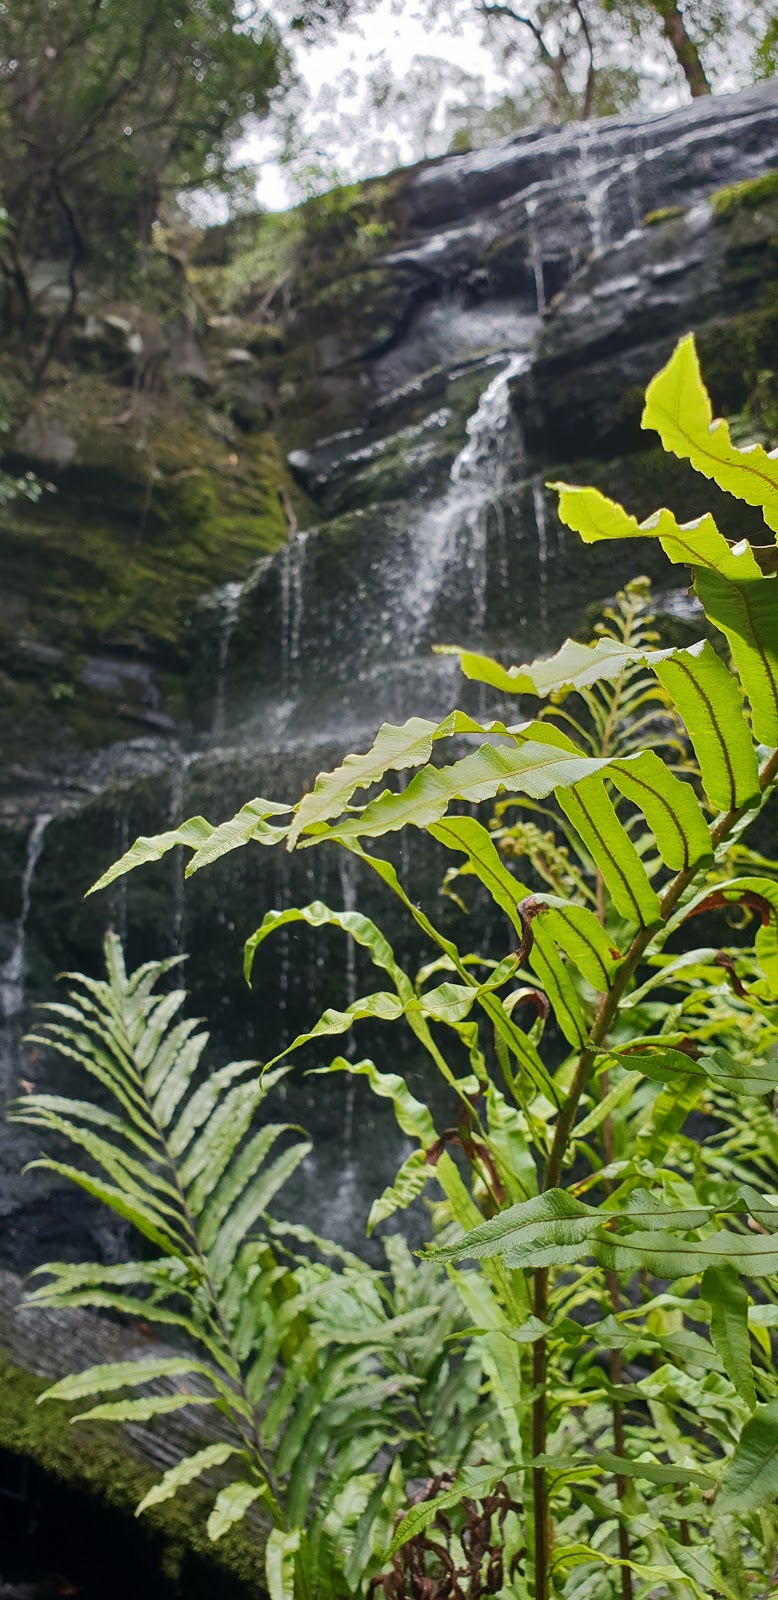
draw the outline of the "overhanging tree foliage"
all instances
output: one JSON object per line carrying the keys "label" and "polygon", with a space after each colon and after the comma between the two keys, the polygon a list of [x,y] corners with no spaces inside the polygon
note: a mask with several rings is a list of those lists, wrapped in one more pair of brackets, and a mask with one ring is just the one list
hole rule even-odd
{"label": "overhanging tree foliage", "polygon": [[209,185],[228,189],[232,181],[232,148],[248,116],[264,117],[288,67],[280,32],[268,13],[255,4],[238,5],[235,0],[27,0],[7,0],[0,10],[0,124],[3,134],[2,198],[11,226],[2,247],[6,274],[13,279],[22,312],[29,311],[28,265],[35,256],[62,256],[73,268],[114,262],[125,272],[149,234],[164,196]]}
{"label": "overhanging tree foliage", "polygon": [[[643,421],[671,450],[764,517],[764,544],[728,539],[709,516],[681,525],[666,508],[642,524],[596,490],[558,484],[561,518],[587,541],[653,538],[692,579],[717,643],[660,649],[635,599],[625,595],[595,646],[568,641],[552,659],[511,668],[461,650],[464,673],[510,695],[532,694],[547,703],[533,721],[481,724],[456,710],[439,725],[420,719],[382,728],[368,753],[350,755],[293,806],[257,798],[218,827],[200,817],[132,847],[97,887],[183,843],[191,852],[190,875],[244,844],[310,849],[327,839],[349,850],[377,875],[430,942],[432,960],[413,981],[372,921],[319,904],[269,911],[246,945],[247,978],[266,940],[291,921],[342,929],[367,951],[383,985],[340,1011],[331,1007],[283,1053],[324,1049],[364,1018],[406,1027],[450,1088],[454,1125],[441,1129],[398,1074],[340,1056],[322,1070],[358,1073],[391,1104],[413,1151],[371,1214],[376,1226],[434,1184],[441,1195],[428,1259],[456,1289],[469,1319],[459,1347],[483,1366],[482,1408],[467,1438],[443,1429],[428,1455],[429,1483],[383,1547],[368,1514],[410,1476],[402,1446],[368,1464],[371,1482],[356,1521],[331,1509],[346,1568],[323,1577],[310,1543],[319,1524],[290,1509],[281,1448],[273,1469],[248,1445],[229,1499],[238,1514],[259,1495],[278,1504],[272,1595],[447,1593],[453,1570],[461,1594],[509,1593],[521,1600],[629,1600],[638,1593],[746,1600],[776,1561],[776,1391],[770,1330],[778,1326],[778,1161],[772,1105],[778,1085],[778,864],[748,848],[745,834],[778,782],[778,461],[759,447],[736,449],[725,421],[714,421],[692,339],[685,339],[649,387]],[[465,952],[440,932],[375,844],[406,825],[424,830],[450,853],[463,894],[474,877],[505,916],[510,950],[498,963]],[[123,1155],[89,1151],[126,1196],[128,1182],[148,1185],[163,1255],[172,1174],[156,1163],[145,1180]],[[186,1183],[196,1187],[225,1152],[217,1135],[183,1156]],[[23,1111],[48,1127],[69,1117],[84,1148],[81,1117],[31,1096]],[[481,741],[442,766],[430,760],[436,746],[463,733]],[[509,806],[552,825],[550,842],[504,820]],[[497,799],[500,813],[490,830],[461,807]],[[757,924],[753,942],[726,939],[729,915]],[[245,1353],[268,1376],[261,1320]],[[522,850],[534,873],[523,885],[515,871]],[[100,1373],[77,1379],[82,1392],[100,1389]],[[201,1240],[209,1273],[219,1246]],[[400,791],[384,785],[396,774],[413,774]],[[274,1404],[258,1383],[250,1403]],[[699,915],[708,943],[693,945]]]}

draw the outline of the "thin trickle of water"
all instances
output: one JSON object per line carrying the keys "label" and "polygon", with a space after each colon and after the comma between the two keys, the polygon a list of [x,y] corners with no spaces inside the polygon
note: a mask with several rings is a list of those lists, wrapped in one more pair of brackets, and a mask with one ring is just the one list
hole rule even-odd
{"label": "thin trickle of water", "polygon": [[[279,930],[278,935],[280,954],[278,1000],[278,1009],[281,1022],[281,1047],[285,1048],[289,1041],[288,1015],[290,968],[290,940],[288,924],[284,924]],[[286,850],[282,849],[277,852],[278,857],[277,908],[282,911],[288,909],[291,904],[290,859]]]}
{"label": "thin trickle of water", "polygon": [[289,552],[288,543],[280,555],[280,595],[281,617],[280,624],[281,646],[281,692],[283,701],[289,699],[290,665],[289,642],[291,607],[291,586]]}
{"label": "thin trickle of water", "polygon": [[[173,955],[180,956],[185,952],[185,883],[184,872],[186,863],[184,848],[180,845],[172,852],[171,951]],[[186,793],[188,772],[193,756],[187,756],[180,747],[170,771],[169,827],[175,828],[184,820],[186,812]]]}
{"label": "thin trickle of water", "polygon": [[528,254],[534,277],[536,296],[537,313],[541,317],[545,310],[545,291],[542,238],[535,223],[539,202],[536,197],[528,197],[525,206],[528,228]]}
{"label": "thin trickle of water", "polygon": [[508,429],[515,428],[518,443],[518,424],[511,404],[510,381],[528,368],[529,352],[523,351],[512,354],[505,365],[482,393],[476,410],[466,424],[467,438],[451,469],[452,484],[481,483],[485,480],[488,487],[493,490],[505,484],[511,464],[510,453],[504,449],[503,444]]}
{"label": "thin trickle of water", "polygon": [[5,1019],[15,1016],[23,1009],[25,1001],[27,926],[35,871],[42,851],[46,827],[51,819],[50,814],[42,814],[35,819],[28,836],[25,862],[21,885],[21,905],[11,951],[0,972],[0,1014]]}
{"label": "thin trickle of water", "polygon": [[548,617],[548,531],[545,496],[542,477],[535,477],[532,481],[532,491],[538,550],[538,613],[542,631],[545,635]]}
{"label": "thin trickle of water", "polygon": [[302,532],[289,539],[281,557],[281,674],[282,696],[285,701],[292,699],[299,688],[299,667],[302,632],[304,617],[304,575],[307,534]]}
{"label": "thin trickle of water", "polygon": [[[406,827],[401,829],[399,834],[400,854],[400,882],[407,890],[409,886],[411,869],[410,829]],[[397,773],[397,793],[403,793],[414,775],[412,769]]]}
{"label": "thin trickle of water", "polygon": [[640,171],[643,159],[639,153],[625,160],[622,169],[626,179],[627,191],[627,201],[630,219],[630,225],[632,229],[639,227],[642,219],[643,209],[641,199],[641,192]]}
{"label": "thin trickle of water", "polygon": [[212,733],[215,738],[223,735],[225,727],[226,692],[226,675],[231,643],[240,615],[240,604],[244,589],[243,582],[229,582],[216,592],[214,598],[218,608],[216,679]]}
{"label": "thin trickle of water", "polygon": [[607,178],[598,182],[587,182],[584,187],[593,254],[598,255],[604,251],[609,241],[609,216],[608,199],[612,179]]}
{"label": "thin trickle of water", "polygon": [[[357,910],[357,890],[353,860],[348,851],[339,851],[339,877],[344,911],[350,913]],[[354,938],[349,933],[346,940],[346,1006],[352,1005],[357,997],[356,960],[356,948]]]}
{"label": "thin trickle of water", "polygon": [[[310,942],[307,947],[309,953],[306,962],[306,998],[307,1014],[312,1018],[317,1001],[317,972],[316,963]],[[310,904],[317,896],[317,881],[315,863],[316,852],[310,850],[305,852],[305,872],[306,898]]]}
{"label": "thin trickle of water", "polygon": [[609,241],[608,195],[613,178],[612,170],[603,176],[601,167],[597,160],[595,131],[587,121],[580,126],[578,143],[577,178],[588,222],[592,253],[596,255],[601,253]]}
{"label": "thin trickle of water", "polygon": [[[122,875],[113,885],[113,914],[116,932],[124,949],[126,949],[128,924],[127,911],[127,875]],[[122,812],[114,821],[114,851],[116,859],[124,855],[129,847],[129,825],[126,813]]]}
{"label": "thin trickle of water", "polygon": [[[344,912],[354,912],[357,908],[357,888],[354,871],[353,859],[347,851],[340,851],[339,856],[339,873]],[[352,1075],[348,1073],[344,1112],[343,1147],[345,1152],[350,1152],[353,1143],[354,1121],[355,1083]],[[351,1006],[357,998],[356,946],[352,936],[346,935],[346,1007]],[[356,1042],[352,1030],[347,1034],[343,1053],[349,1060],[353,1060],[356,1052]]]}
{"label": "thin trickle of water", "polygon": [[304,571],[307,536],[306,532],[300,532],[289,544],[289,556],[291,568],[290,579],[289,659],[289,689],[293,695],[299,687],[299,665],[301,637],[304,615]]}

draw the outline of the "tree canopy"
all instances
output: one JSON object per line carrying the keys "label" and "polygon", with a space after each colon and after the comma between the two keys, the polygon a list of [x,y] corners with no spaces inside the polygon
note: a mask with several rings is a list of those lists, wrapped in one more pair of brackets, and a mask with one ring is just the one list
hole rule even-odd
{"label": "tree canopy", "polygon": [[90,256],[99,244],[115,251],[147,239],[165,194],[205,186],[233,184],[232,149],[247,117],[265,115],[290,66],[278,27],[257,5],[226,0],[12,0],[0,4],[0,124],[4,132],[3,201],[17,258],[36,252],[68,254],[75,263]]}
{"label": "tree canopy", "polygon": [[[373,47],[363,72],[345,69],[306,101],[302,83],[286,104],[292,122],[291,159],[309,169],[311,149],[317,153],[323,175],[336,170],[343,181],[406,161],[437,155],[444,149],[484,145],[527,126],[597,117],[635,109],[650,111],[678,100],[741,87],[775,72],[778,59],[778,14],[773,0],[423,0],[422,13],[432,26],[424,52],[397,70],[376,25],[372,0],[351,0],[346,13],[340,8],[336,21],[358,28]],[[484,73],[483,58],[451,60],[444,39],[478,40],[480,32],[493,65]]]}

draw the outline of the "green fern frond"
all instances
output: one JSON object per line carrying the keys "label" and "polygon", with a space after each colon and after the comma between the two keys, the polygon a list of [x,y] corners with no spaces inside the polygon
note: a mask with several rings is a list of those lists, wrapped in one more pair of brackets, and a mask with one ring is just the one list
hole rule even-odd
{"label": "green fern frond", "polygon": [[[311,1147],[298,1128],[283,1122],[256,1122],[285,1065],[260,1074],[258,1062],[242,1061],[203,1073],[208,1034],[182,1015],[183,991],[155,992],[173,962],[148,963],[128,976],[118,940],[109,934],[105,947],[106,981],[69,974],[67,999],[47,1006],[34,1034],[38,1044],[76,1061],[98,1082],[99,1102],[43,1092],[25,1096],[13,1109],[14,1118],[73,1147],[83,1167],[42,1156],[41,1163],[78,1184],[133,1223],[161,1252],[151,1260],[110,1265],[53,1263],[37,1270],[29,1298],[37,1307],[112,1309],[176,1332],[188,1352],[88,1369],[58,1382],[42,1397],[71,1404],[87,1398],[94,1402],[74,1420],[141,1422],[181,1409],[211,1407],[225,1422],[225,1440],[209,1442],[169,1470],[145,1498],[139,1511],[169,1498],[203,1475],[229,1478],[217,1490],[208,1530],[216,1540],[247,1513],[269,1514],[282,1542],[268,1548],[270,1565],[304,1522],[309,1529],[295,1559],[328,1564],[327,1593],[342,1598],[377,1568],[407,1472],[433,1470],[437,1445],[428,1420],[433,1409],[462,1423],[464,1440],[474,1438],[481,1404],[482,1369],[462,1389],[453,1379],[462,1357],[445,1340],[464,1320],[457,1293],[396,1241],[386,1241],[389,1273],[380,1272],[300,1224],[277,1222],[266,1210]],[[423,1109],[396,1078],[389,1089],[415,1128]],[[380,941],[374,951],[393,973],[407,1002],[413,987]],[[377,1467],[389,1454],[389,1474]]]}

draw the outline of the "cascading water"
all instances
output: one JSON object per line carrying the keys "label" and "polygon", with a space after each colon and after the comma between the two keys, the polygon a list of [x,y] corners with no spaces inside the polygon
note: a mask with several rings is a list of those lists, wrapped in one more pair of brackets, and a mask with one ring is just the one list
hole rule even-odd
{"label": "cascading water", "polygon": [[[282,1046],[288,1044],[290,1035],[288,1021],[289,986],[290,974],[290,939],[288,926],[283,924],[278,933],[279,962],[278,1005]],[[291,905],[289,857],[284,849],[278,852],[278,861],[277,910],[285,910]]]}
{"label": "cascading water", "polygon": [[439,500],[417,518],[413,527],[411,556],[396,592],[397,603],[392,621],[393,645],[400,655],[424,658],[424,672],[429,672],[429,627],[446,579],[453,568],[465,578],[469,593],[467,634],[472,641],[482,639],[486,621],[486,600],[489,515],[498,512],[510,481],[523,457],[521,430],[511,403],[510,382],[528,365],[528,351],[512,352],[485,388],[466,426],[466,440],[451,466],[448,486]]}
{"label": "cascading water", "polygon": [[45,831],[51,819],[51,815],[43,814],[35,819],[28,837],[25,862],[21,882],[21,906],[10,954],[0,970],[0,1020],[7,1020],[19,1014],[24,1009],[26,977],[26,948],[27,926],[35,872],[43,848]]}
{"label": "cascading water", "polygon": [[[171,909],[171,953],[176,956],[185,954],[186,910],[185,881],[185,852],[181,845],[172,852],[171,860],[172,884]],[[187,792],[187,774],[194,758],[179,745],[175,751],[170,773],[170,790],[168,823],[171,828],[176,827],[186,814]]]}
{"label": "cascading water", "polygon": [[439,502],[420,517],[413,535],[413,567],[401,592],[396,622],[397,642],[412,650],[419,647],[440,592],[443,579],[460,543],[471,585],[473,629],[476,635],[482,633],[485,619],[486,571],[488,513],[504,491],[521,452],[521,433],[511,405],[510,381],[527,366],[527,352],[513,354],[484,390],[476,410],[466,424],[467,439],[451,467],[449,487]]}
{"label": "cascading water", "polygon": [[282,554],[282,617],[281,621],[282,639],[282,699],[291,700],[299,688],[299,663],[304,611],[304,573],[307,532],[301,531],[289,539]]}
{"label": "cascading water", "polygon": [[[123,945],[127,943],[128,925],[127,905],[128,897],[128,885],[126,877],[120,877],[112,887],[113,915],[115,929]],[[125,853],[129,847],[130,840],[128,816],[125,809],[121,808],[114,821],[115,851],[117,858]]]}
{"label": "cascading water", "polygon": [[529,255],[535,286],[537,314],[542,317],[545,308],[545,289],[542,240],[536,221],[540,203],[538,197],[530,195],[525,201],[529,243]]}
{"label": "cascading water", "polygon": [[532,490],[537,542],[539,576],[538,589],[538,606],[541,625],[545,628],[548,618],[548,536],[544,487],[540,477],[535,476],[532,481]]}
{"label": "cascading water", "polygon": [[235,581],[224,585],[212,598],[218,612],[216,660],[216,684],[212,733],[215,738],[223,735],[225,726],[225,681],[231,641],[239,619],[241,601],[244,590],[244,583]]}
{"label": "cascading water", "polygon": [[[292,750],[332,738],[365,739],[382,721],[403,718],[412,704],[432,715],[445,714],[457,676],[452,660],[431,656],[433,642],[446,642],[452,614],[447,595],[456,594],[457,634],[470,643],[486,643],[489,575],[493,545],[498,543],[505,561],[507,533],[506,504],[520,479],[524,459],[522,431],[511,400],[511,382],[526,369],[538,319],[526,316],[512,325],[527,341],[521,348],[489,357],[480,364],[486,380],[464,430],[465,436],[440,494],[411,510],[400,536],[383,551],[375,550],[355,525],[354,561],[342,560],[337,593],[331,606],[322,593],[321,576],[327,577],[328,531],[316,529],[293,536],[275,558],[261,562],[238,593],[231,593],[232,632],[229,654],[224,653],[224,631],[216,633],[217,709],[230,699],[229,743]],[[248,714],[235,716],[228,668],[238,652],[252,683],[261,673],[255,651],[268,636],[278,641],[272,671],[258,687],[247,689]],[[368,450],[343,458],[352,467]],[[212,725],[223,731],[221,710]]]}

